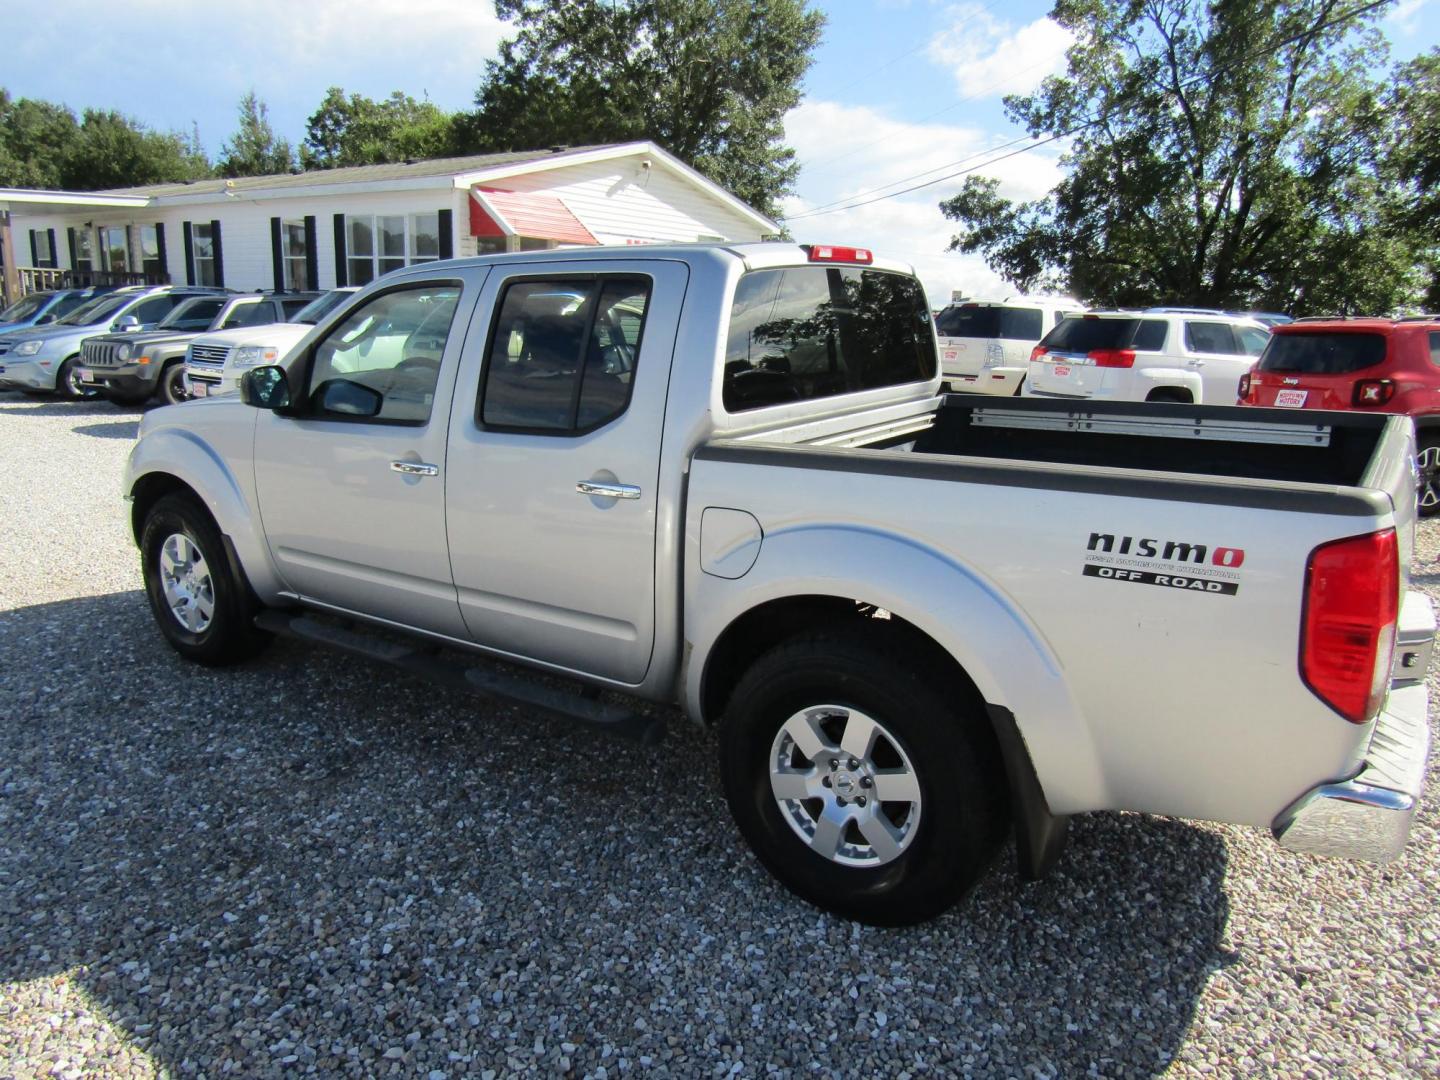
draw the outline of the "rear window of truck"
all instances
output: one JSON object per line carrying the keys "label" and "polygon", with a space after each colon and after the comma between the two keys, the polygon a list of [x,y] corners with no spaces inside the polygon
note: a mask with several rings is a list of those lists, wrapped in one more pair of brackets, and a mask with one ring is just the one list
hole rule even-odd
{"label": "rear window of truck", "polygon": [[726,348],[722,393],[725,410],[736,413],[774,405],[930,380],[938,365],[930,313],[920,282],[906,275],[858,268],[809,266],[753,271],[741,277],[734,299]]}
{"label": "rear window of truck", "polygon": [[1043,311],[1037,308],[1009,308],[992,305],[952,305],[941,312],[936,318],[936,329],[939,336],[950,337],[1037,341],[1044,335]]}
{"label": "rear window of truck", "polygon": [[1258,370],[1274,372],[1288,372],[1318,375],[1343,375],[1381,363],[1385,359],[1386,343],[1383,335],[1370,333],[1330,332],[1298,332],[1274,334],[1258,361]]}

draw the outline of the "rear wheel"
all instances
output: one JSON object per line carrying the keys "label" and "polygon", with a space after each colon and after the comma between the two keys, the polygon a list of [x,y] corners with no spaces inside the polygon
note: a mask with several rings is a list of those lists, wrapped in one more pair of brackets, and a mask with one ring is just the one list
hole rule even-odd
{"label": "rear wheel", "polygon": [[160,499],[147,514],[141,536],[142,572],[148,598],[159,629],[174,649],[187,658],[212,666],[228,665],[251,657],[268,643],[271,637],[253,626],[253,618],[261,608],[236,568],[232,566],[218,528],[203,507],[189,495],[173,494]]}
{"label": "rear wheel", "polygon": [[1421,516],[1433,516],[1440,512],[1440,433],[1425,433],[1420,436],[1417,458],[1418,484],[1418,509]]}
{"label": "rear wheel", "polygon": [[62,364],[56,375],[56,393],[62,397],[73,400],[96,397],[98,391],[85,385],[80,381],[78,357],[71,357]]}
{"label": "rear wheel", "polygon": [[763,864],[786,886],[810,902],[841,915],[877,925],[905,925],[931,918],[949,908],[983,876],[1005,835],[1008,820],[1002,764],[987,722],[976,704],[956,706],[954,695],[942,695],[914,670],[914,658],[888,643],[854,633],[827,633],[795,638],[760,658],[740,680],[720,728],[720,765],[726,796],[738,826]]}

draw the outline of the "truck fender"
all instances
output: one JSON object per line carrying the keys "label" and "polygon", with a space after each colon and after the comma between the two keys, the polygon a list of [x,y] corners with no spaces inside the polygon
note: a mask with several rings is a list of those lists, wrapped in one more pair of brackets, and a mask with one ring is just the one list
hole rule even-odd
{"label": "truck fender", "polygon": [[1203,383],[1201,377],[1197,372],[1181,368],[1158,367],[1156,368],[1139,368],[1136,372],[1147,395],[1151,390],[1159,388],[1172,388],[1189,390],[1194,403],[1199,404],[1203,402]]}
{"label": "truck fender", "polygon": [[[189,429],[166,426],[146,433],[133,449],[127,466],[125,496],[131,499],[149,483],[160,477],[172,477],[192,490],[213,516],[250,585],[262,601],[272,602],[285,587],[272,562],[249,485],[241,483],[216,450]],[[137,543],[143,523],[134,521]]]}
{"label": "truck fender", "polygon": [[712,649],[733,622],[761,605],[789,598],[825,596],[870,603],[906,620],[949,653],[973,681],[993,717],[997,708],[1011,715],[1051,813],[1061,815],[1108,805],[1106,787],[1092,733],[1069,688],[1061,664],[1040,632],[998,588],[967,566],[908,538],[870,529],[837,525],[805,525],[766,533],[755,566],[741,578],[731,580],[700,572],[692,575],[685,616],[689,656],[684,677],[684,701],[692,716],[703,716],[704,670]]}

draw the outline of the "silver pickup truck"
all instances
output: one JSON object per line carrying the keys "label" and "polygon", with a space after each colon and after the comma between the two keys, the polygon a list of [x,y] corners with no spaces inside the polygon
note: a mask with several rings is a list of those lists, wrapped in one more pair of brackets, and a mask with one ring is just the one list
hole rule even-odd
{"label": "silver pickup truck", "polygon": [[882,925],[921,921],[957,901],[1014,835],[1022,875],[1040,876],[1060,854],[1070,814],[1114,808],[1261,826],[1293,850],[1386,861],[1401,852],[1421,790],[1429,739],[1424,678],[1435,628],[1428,600],[1406,590],[1415,519],[1414,433],[1405,417],[939,396],[934,330],[923,290],[907,269],[856,249],[770,245],[552,251],[427,264],[388,275],[311,331],[282,366],[249,371],[239,395],[149,412],[124,479],[149,600],[161,631],[180,654],[208,665],[240,661],[277,634],[313,639],[643,739],[659,734],[641,699],[673,703],[717,732],[720,776],[738,827],[762,862],[799,896],[844,915]]}

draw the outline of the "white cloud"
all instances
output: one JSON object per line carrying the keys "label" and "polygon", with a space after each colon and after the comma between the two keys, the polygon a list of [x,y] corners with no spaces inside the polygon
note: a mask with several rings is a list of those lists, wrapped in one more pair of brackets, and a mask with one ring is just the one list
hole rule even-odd
{"label": "white cloud", "polygon": [[1030,92],[1046,77],[1065,68],[1065,52],[1073,42],[1073,33],[1046,17],[1020,27],[998,19],[976,4],[966,4],[948,9],[950,25],[933,38],[927,48],[927,55],[938,64],[950,69],[962,94],[974,99]]}
{"label": "white cloud", "polygon": [[5,83],[12,94],[61,100],[74,107],[118,108],[159,129],[187,129],[195,119],[212,154],[234,128],[237,100],[252,87],[267,104],[278,132],[296,141],[302,134],[304,122],[331,85],[377,97],[398,89],[450,109],[469,107],[486,59],[493,56],[507,29],[488,2],[454,3],[450,0],[311,0],[299,6],[291,0],[252,0],[242,5],[176,4],[171,0],[51,0],[44,17],[12,26]]}
{"label": "white cloud", "polygon": [[945,301],[953,288],[976,294],[1013,293],[978,257],[946,252],[956,226],[940,212],[938,204],[958,192],[966,176],[954,176],[907,194],[804,218],[801,214],[836,203],[845,206],[978,165],[977,174],[998,178],[1002,195],[1017,200],[1034,199],[1049,191],[1060,179],[1057,150],[1052,145],[985,166],[986,151],[1014,135],[996,136],[974,127],[897,121],[872,108],[808,100],[787,116],[786,137],[804,166],[797,187],[801,195],[788,199],[783,207],[797,241],[855,244],[914,264],[934,304]]}
{"label": "white cloud", "polygon": [[1398,30],[1405,33],[1412,33],[1418,29],[1419,23],[1419,13],[1428,0],[1402,0],[1386,15],[1385,22],[1393,26]]}

